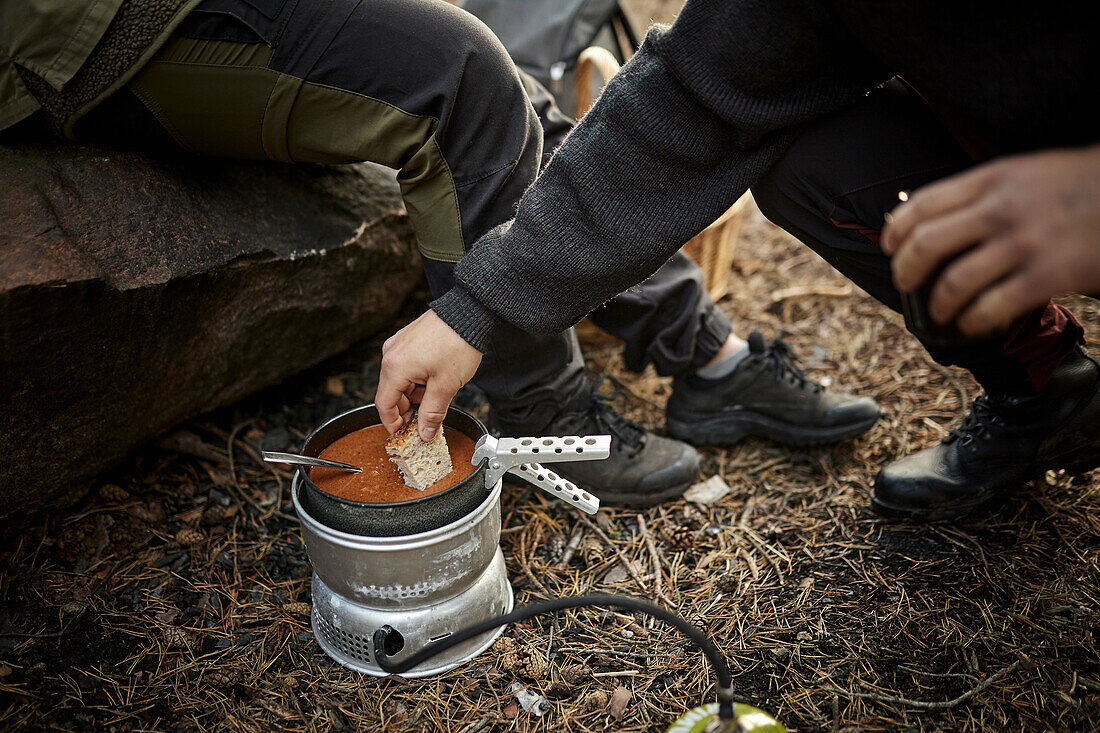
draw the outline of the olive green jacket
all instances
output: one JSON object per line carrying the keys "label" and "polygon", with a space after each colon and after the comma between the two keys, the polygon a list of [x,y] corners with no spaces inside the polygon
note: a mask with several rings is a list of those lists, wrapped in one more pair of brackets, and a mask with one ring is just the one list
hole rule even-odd
{"label": "olive green jacket", "polygon": [[105,97],[119,88],[158,50],[178,23],[200,0],[0,0],[0,131],[42,109],[53,128],[69,137],[75,121]]}

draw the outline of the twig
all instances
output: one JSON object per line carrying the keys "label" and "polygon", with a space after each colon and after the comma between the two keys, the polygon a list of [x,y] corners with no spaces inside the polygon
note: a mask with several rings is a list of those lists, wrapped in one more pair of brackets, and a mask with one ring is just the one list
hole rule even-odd
{"label": "twig", "polygon": [[563,552],[562,556],[555,565],[555,569],[563,569],[567,567],[582,542],[585,530],[584,526],[576,526]]}
{"label": "twig", "polygon": [[994,674],[968,691],[956,698],[946,701],[932,702],[913,700],[899,696],[854,692],[832,687],[826,689],[837,694],[891,704],[898,704],[925,710],[940,710],[953,708],[982,692],[998,680],[1016,670],[1020,665],[1020,661],[1018,660],[1007,667]]}
{"label": "twig", "polygon": [[521,568],[526,576],[544,597],[549,598],[553,595],[547,590],[546,586],[535,577],[531,569],[526,550],[525,536],[522,533],[519,538],[519,544],[517,556]]}
{"label": "twig", "polygon": [[978,683],[980,679],[969,673],[935,673],[922,670],[912,667],[904,665],[899,665],[898,669],[918,675],[935,678],[959,678],[964,679],[973,683]]}
{"label": "twig", "polygon": [[493,717],[489,715],[485,715],[479,720],[462,729],[461,733],[477,733],[490,726]]}
{"label": "twig", "polygon": [[211,462],[223,468],[227,468],[229,464],[227,456],[222,454],[206,443],[195,433],[181,429],[163,436],[156,441],[155,445],[160,448],[182,454],[189,455]]}
{"label": "twig", "polygon": [[657,655],[654,653],[645,653],[629,652],[619,649],[595,647],[586,647],[582,646],[574,647],[568,647],[562,646],[557,651],[563,654],[571,653],[592,655],[593,654],[602,654],[613,655],[620,658],[641,659],[647,660],[652,658]]}
{"label": "twig", "polygon": [[227,454],[229,465],[229,471],[235,487],[242,488],[236,474],[236,466],[234,458],[234,445],[236,437],[240,430],[253,422],[249,420],[239,424],[232,429],[227,438]]}
{"label": "twig", "polygon": [[853,293],[851,286],[818,286],[814,287],[796,286],[787,288],[774,291],[771,297],[771,302],[774,304],[790,298],[806,296],[815,296],[848,297]]}
{"label": "twig", "polygon": [[594,678],[629,676],[634,676],[640,673],[638,670],[624,670],[620,671],[595,672],[590,675]]}
{"label": "twig", "polygon": [[743,536],[749,540],[763,556],[767,562],[771,565],[777,574],[780,585],[785,584],[784,576],[777,560],[773,558],[770,551],[756,533],[748,527],[748,519],[755,502],[750,498],[746,503],[740,519],[738,527]]}
{"label": "twig", "polygon": [[[621,550],[608,536],[602,529],[582,515],[578,517],[603,540],[607,545],[611,547],[630,575],[639,586],[643,590],[648,592],[648,587],[632,563]],[[675,604],[662,592],[658,591],[655,595],[669,606],[675,608]]]}
{"label": "twig", "polygon": [[661,564],[659,555],[651,534],[648,530],[644,517],[638,513],[637,518],[639,529],[650,554],[653,567],[653,571],[655,587],[655,591],[658,596],[663,596],[661,568]]}

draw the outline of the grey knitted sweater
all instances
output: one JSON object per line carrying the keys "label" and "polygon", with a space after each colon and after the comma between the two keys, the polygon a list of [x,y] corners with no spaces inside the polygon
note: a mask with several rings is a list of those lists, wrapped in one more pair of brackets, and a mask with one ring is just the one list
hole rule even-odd
{"label": "grey knitted sweater", "polygon": [[971,2],[920,0],[690,0],[673,27],[652,30],[640,50],[607,87],[598,103],[562,144],[543,173],[521,198],[515,218],[481,237],[456,268],[456,286],[430,306],[470,344],[484,351],[495,329],[506,321],[532,334],[563,331],[605,301],[651,274],[675,251],[735,201],[780,156],[801,125],[855,101],[896,74],[918,91],[951,127],[981,156],[1054,146],[1087,144],[1100,138],[1095,84],[1100,75],[1100,3]]}

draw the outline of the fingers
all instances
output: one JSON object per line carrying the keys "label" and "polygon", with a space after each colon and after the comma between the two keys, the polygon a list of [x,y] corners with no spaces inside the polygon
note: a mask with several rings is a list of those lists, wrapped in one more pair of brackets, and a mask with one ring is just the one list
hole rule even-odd
{"label": "fingers", "polygon": [[420,435],[425,442],[433,440],[441,425],[446,415],[451,401],[458,390],[457,386],[452,389],[449,381],[437,378],[429,381],[418,411],[418,420]]}
{"label": "fingers", "polygon": [[899,244],[891,263],[896,286],[903,292],[915,291],[944,262],[961,251],[995,234],[995,217],[986,204],[980,202],[978,205],[962,207],[926,220],[910,230],[906,239]]}
{"label": "fingers", "polygon": [[417,404],[422,403],[426,389],[424,385],[416,384],[408,395],[409,402],[412,404]]}
{"label": "fingers", "polygon": [[1025,272],[1013,276],[986,291],[973,302],[958,319],[957,324],[962,333],[969,336],[984,335],[1007,325],[1016,318],[1047,302],[1048,297],[1044,296],[1035,288],[1031,278]]}
{"label": "fingers", "polygon": [[1017,266],[1017,259],[1013,251],[1012,240],[1007,237],[992,240],[961,256],[949,265],[937,279],[932,290],[929,305],[929,313],[935,321],[942,324],[954,320],[961,310],[981,293],[1009,274]]}
{"label": "fingers", "polygon": [[433,312],[429,310],[385,342],[378,387],[375,400],[383,423],[391,434],[402,427],[411,416],[411,404],[420,403],[419,423],[422,440],[431,440],[437,432],[446,414],[450,402],[460,387],[474,376],[482,358],[481,354]]}
{"label": "fingers", "polygon": [[398,377],[392,368],[386,368],[387,357],[383,357],[383,364],[375,397],[375,402],[382,423],[391,435],[401,428],[405,422],[405,415],[410,408],[407,392],[416,386],[405,379]]}
{"label": "fingers", "polygon": [[952,176],[921,188],[909,196],[909,200],[892,211],[892,221],[883,229],[882,244],[885,253],[892,255],[898,251],[919,224],[970,203],[988,188],[991,176],[987,166],[980,166],[963,173]]}

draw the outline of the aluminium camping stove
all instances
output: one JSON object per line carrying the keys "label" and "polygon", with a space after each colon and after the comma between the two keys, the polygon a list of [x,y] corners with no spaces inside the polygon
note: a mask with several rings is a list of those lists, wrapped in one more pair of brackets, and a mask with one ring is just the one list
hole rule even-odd
{"label": "aluminium camping stove", "polygon": [[[398,660],[472,622],[510,612],[514,598],[499,545],[500,523],[500,481],[476,512],[448,525],[418,534],[392,537],[366,537],[341,532],[326,527],[304,511],[299,500],[300,487],[296,478],[292,491],[313,570],[312,588],[313,606],[311,619],[316,641],[329,656],[348,668],[378,676],[386,675],[373,659],[372,638],[377,628],[391,627],[387,653]],[[503,630],[497,629],[440,655],[427,666],[406,673],[407,678],[436,675],[480,653],[491,645]]]}
{"label": "aluminium camping stove", "polygon": [[[443,424],[459,428],[478,441],[473,460],[477,468],[463,483],[474,482],[479,502],[466,512],[465,498],[456,504],[465,513],[441,525],[451,514],[434,510],[471,491],[462,485],[404,504],[362,504],[325,494],[299,469],[292,482],[292,496],[313,570],[311,619],[316,641],[329,656],[347,668],[377,676],[387,675],[373,657],[373,636],[378,629],[386,629],[385,654],[395,663],[469,625],[501,616],[513,609],[513,594],[499,542],[501,525],[500,500],[503,473],[511,471],[590,514],[599,507],[599,500],[531,460],[590,460],[608,457],[611,436],[580,436],[497,439],[485,433],[480,421],[453,407]],[[504,629],[500,626],[453,647],[403,674],[407,677],[425,677],[441,673],[487,650]],[[371,423],[373,406],[335,417],[307,439],[302,454],[315,456],[338,437]],[[399,511],[394,520],[413,530],[385,537],[375,513]],[[361,527],[374,528],[371,534],[359,534]]]}

